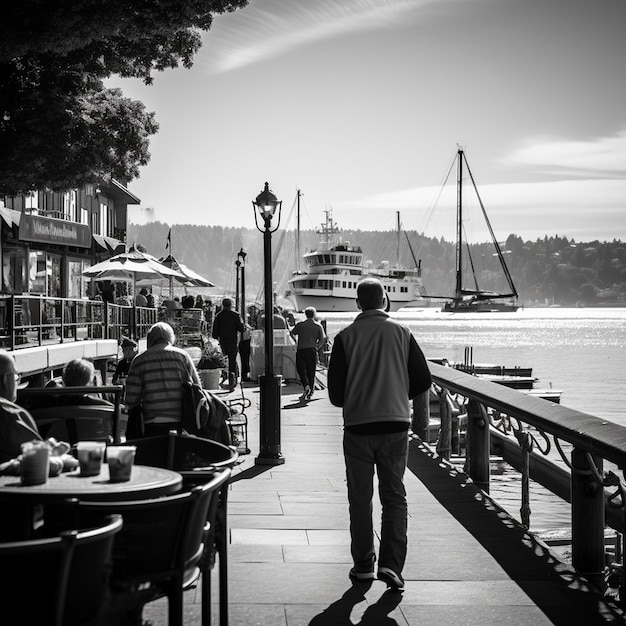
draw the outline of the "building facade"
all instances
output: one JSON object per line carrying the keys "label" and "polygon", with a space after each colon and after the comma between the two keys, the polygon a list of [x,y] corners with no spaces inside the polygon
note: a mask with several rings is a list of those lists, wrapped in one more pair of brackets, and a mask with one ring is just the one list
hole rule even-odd
{"label": "building facade", "polygon": [[82,274],[85,269],[118,253],[125,251],[128,216],[128,206],[139,204],[140,200],[129,191],[124,184],[112,179],[98,184],[64,192],[36,191],[26,195],[11,197],[0,195],[0,250],[2,269],[0,293],[39,295],[48,297],[85,298],[99,295],[94,282],[84,278]]}

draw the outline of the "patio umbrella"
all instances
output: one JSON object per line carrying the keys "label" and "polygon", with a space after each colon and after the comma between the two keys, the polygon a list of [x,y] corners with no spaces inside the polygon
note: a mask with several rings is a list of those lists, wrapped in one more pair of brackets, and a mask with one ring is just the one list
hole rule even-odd
{"label": "patio umbrella", "polygon": [[176,278],[177,281],[182,283],[187,286],[204,287],[214,287],[215,285],[210,281],[181,263],[179,263],[175,257],[169,254],[168,256],[160,260],[159,262],[171,269],[181,273],[185,278],[185,280]]}
{"label": "patio umbrella", "polygon": [[132,248],[129,252],[121,253],[88,268],[83,272],[84,276],[98,280],[122,281],[135,283],[140,280],[149,279],[153,280],[174,278],[180,281],[185,281],[185,276],[181,273],[160,263],[156,258],[146,253],[141,252]]}

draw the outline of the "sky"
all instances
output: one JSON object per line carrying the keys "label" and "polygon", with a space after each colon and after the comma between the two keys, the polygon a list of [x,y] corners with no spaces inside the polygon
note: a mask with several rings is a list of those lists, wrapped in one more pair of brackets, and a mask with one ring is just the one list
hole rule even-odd
{"label": "sky", "polygon": [[151,161],[128,187],[142,202],[130,210],[130,221],[255,227],[252,201],[267,182],[284,205],[280,228],[294,228],[293,209],[298,188],[301,192],[301,228],[316,228],[330,207],[340,229],[394,230],[398,212],[404,229],[454,240],[455,171],[442,195],[442,185],[460,144],[463,148],[493,228],[501,241],[513,232],[528,241],[559,234],[580,241],[626,239],[626,2],[620,0],[324,0],[251,0],[247,8],[216,17],[191,70],[177,69],[157,74],[151,87],[129,78],[109,81],[155,113],[161,129],[151,140]]}

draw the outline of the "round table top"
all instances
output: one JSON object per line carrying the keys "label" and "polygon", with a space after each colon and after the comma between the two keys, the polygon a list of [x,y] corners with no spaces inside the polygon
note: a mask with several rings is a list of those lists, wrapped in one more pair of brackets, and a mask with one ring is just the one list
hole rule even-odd
{"label": "round table top", "polygon": [[169,469],[138,465],[133,466],[130,480],[125,482],[110,482],[108,465],[103,463],[100,475],[88,477],[81,476],[79,469],[62,473],[55,477],[49,477],[45,484],[37,485],[23,485],[19,476],[0,476],[0,495],[45,501],[63,498],[75,498],[89,500],[122,500],[147,499],[171,494],[179,491],[182,485],[182,475]]}

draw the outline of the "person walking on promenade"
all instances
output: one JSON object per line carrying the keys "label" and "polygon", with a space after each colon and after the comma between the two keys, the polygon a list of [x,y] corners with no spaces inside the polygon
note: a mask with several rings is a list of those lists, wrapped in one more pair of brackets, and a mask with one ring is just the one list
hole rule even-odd
{"label": "person walking on promenade", "polygon": [[222,302],[222,308],[215,318],[213,324],[212,336],[219,341],[220,345],[224,354],[228,357],[229,379],[229,385],[233,390],[237,383],[237,360],[238,346],[238,333],[243,333],[245,329],[243,322],[238,312],[232,309],[232,300],[229,298],[224,298]]}
{"label": "person walking on promenade", "polygon": [[372,512],[374,467],[377,471],[382,509],[382,520],[377,577],[392,589],[401,591],[405,588],[402,574],[407,552],[407,523],[408,509],[403,479],[407,461],[410,414],[409,400],[428,390],[431,384],[431,377],[426,360],[410,330],[392,319],[384,311],[385,293],[381,283],[375,279],[365,279],[357,285],[357,305],[362,311],[349,326],[342,330],[334,339],[328,371],[328,390],[331,403],[343,408],[344,430],[343,444],[347,478],[352,556],[354,563],[349,575],[354,582],[374,581],[375,554]]}
{"label": "person walking on promenade", "polygon": [[182,420],[183,384],[191,379],[194,383],[201,384],[197,371],[189,354],[184,350],[175,346],[175,335],[171,326],[164,322],[157,322],[150,329],[147,336],[147,349],[135,357],[131,363],[126,384],[125,402],[128,408],[129,418],[128,428],[134,433],[138,431],[136,422],[131,424],[136,419],[136,409],[140,406],[143,416],[144,436],[152,436],[166,434],[172,429],[181,429]]}
{"label": "person walking on promenade", "polygon": [[317,353],[319,349],[324,343],[325,339],[325,335],[323,327],[316,319],[316,309],[313,307],[307,307],[304,311],[306,318],[305,320],[297,323],[290,331],[291,337],[297,338],[296,361],[296,368],[304,391],[300,398],[301,402],[311,399],[313,395],[315,383],[315,376],[317,361]]}

